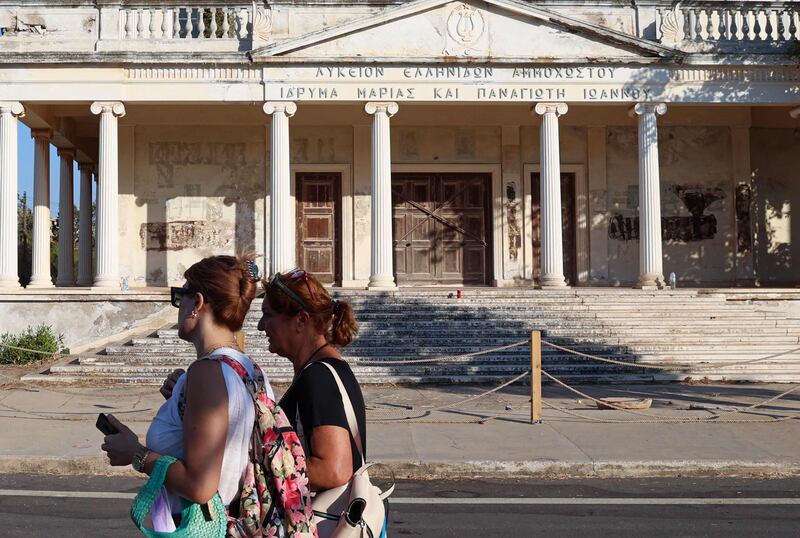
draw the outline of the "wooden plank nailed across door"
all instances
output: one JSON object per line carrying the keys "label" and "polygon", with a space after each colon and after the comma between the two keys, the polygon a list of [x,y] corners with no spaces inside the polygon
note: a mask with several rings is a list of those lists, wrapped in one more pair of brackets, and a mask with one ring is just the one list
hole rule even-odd
{"label": "wooden plank nailed across door", "polygon": [[460,173],[446,174],[403,173],[393,175],[393,219],[395,270],[398,283],[410,285],[443,284],[462,284],[485,285],[490,272],[491,260],[491,234],[488,228],[490,222],[490,176],[486,174]]}

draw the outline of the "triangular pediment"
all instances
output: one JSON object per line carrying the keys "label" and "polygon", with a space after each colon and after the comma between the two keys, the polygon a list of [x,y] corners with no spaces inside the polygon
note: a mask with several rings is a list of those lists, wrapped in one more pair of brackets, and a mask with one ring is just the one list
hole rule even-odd
{"label": "triangular pediment", "polygon": [[391,7],[368,17],[346,22],[301,36],[275,42],[254,50],[251,55],[254,61],[269,61],[281,58],[349,60],[358,59],[412,61],[417,59],[471,58],[498,61],[508,60],[547,61],[570,60],[606,60],[673,56],[677,51],[659,44],[516,0],[455,1],[439,0],[416,0],[401,6]]}

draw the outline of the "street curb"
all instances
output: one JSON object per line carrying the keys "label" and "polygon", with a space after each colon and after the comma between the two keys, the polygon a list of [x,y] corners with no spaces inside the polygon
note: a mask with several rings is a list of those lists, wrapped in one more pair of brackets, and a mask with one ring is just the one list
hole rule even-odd
{"label": "street curb", "polygon": [[[706,478],[783,478],[800,476],[800,461],[782,463],[770,462],[724,460],[690,461],[673,460],[665,461],[625,461],[561,462],[542,460],[518,461],[488,461],[476,460],[459,462],[437,462],[391,461],[376,465],[369,472],[375,478],[385,478],[392,475],[398,479],[421,480],[444,479],[473,479],[478,478],[559,480],[563,479],[618,478],[622,479],[683,477]],[[0,474],[89,475],[143,477],[129,467],[111,467],[104,456],[65,457],[15,456],[0,456]]]}

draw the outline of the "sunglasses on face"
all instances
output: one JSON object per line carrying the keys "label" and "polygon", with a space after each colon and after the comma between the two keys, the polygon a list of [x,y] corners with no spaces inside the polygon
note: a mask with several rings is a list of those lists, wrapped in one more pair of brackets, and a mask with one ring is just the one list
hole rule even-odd
{"label": "sunglasses on face", "polygon": [[[279,289],[292,300],[298,304],[302,309],[307,311],[307,308],[302,298],[290,288],[281,280],[282,274],[280,273],[276,273],[269,282],[268,287],[269,288],[277,287]],[[299,280],[303,280],[305,283],[312,301],[316,301],[316,294],[311,285],[308,279],[308,273],[304,270],[300,269],[296,269],[284,274],[293,282]]]}
{"label": "sunglasses on face", "polygon": [[172,306],[179,308],[181,300],[183,295],[192,294],[198,293],[198,291],[190,288],[180,287],[170,287],[171,301]]}

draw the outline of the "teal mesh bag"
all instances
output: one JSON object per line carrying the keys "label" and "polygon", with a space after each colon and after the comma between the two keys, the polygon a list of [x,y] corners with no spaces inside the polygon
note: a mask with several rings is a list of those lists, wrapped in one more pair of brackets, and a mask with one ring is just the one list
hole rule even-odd
{"label": "teal mesh bag", "polygon": [[156,462],[149,480],[140,490],[134,499],[131,509],[131,519],[145,536],[156,538],[224,538],[226,534],[227,520],[226,511],[218,493],[205,505],[199,505],[182,499],[184,504],[181,514],[181,521],[174,532],[159,532],[145,527],[144,522],[152,507],[163,485],[168,467],[177,460],[170,456],[161,456]]}

